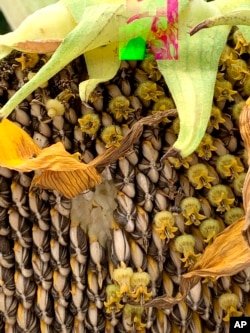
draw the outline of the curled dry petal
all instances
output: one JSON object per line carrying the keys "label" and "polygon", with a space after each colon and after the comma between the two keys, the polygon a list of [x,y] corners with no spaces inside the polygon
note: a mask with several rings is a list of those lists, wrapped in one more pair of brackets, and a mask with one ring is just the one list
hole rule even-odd
{"label": "curled dry petal", "polygon": [[[242,136],[246,150],[247,150],[248,158],[248,164],[250,167],[250,134],[249,136],[250,130],[250,98],[248,98],[244,106],[240,115],[240,119],[239,123],[241,136]],[[250,171],[249,168],[244,182],[243,189],[243,203],[246,214],[245,224],[242,231],[244,236],[247,241],[249,246],[250,246]]]}
{"label": "curled dry petal", "polygon": [[55,189],[69,198],[73,197],[88,188],[92,187],[97,184],[101,183],[102,179],[94,167],[80,162],[72,155],[65,151],[63,144],[59,142],[49,147],[42,150],[35,144],[29,135],[20,128],[10,121],[6,119],[0,123],[0,136],[5,139],[0,141],[0,148],[1,152],[0,161],[1,166],[16,170],[22,172],[39,171],[41,172],[36,174],[32,182],[32,186],[39,186],[45,188]]}

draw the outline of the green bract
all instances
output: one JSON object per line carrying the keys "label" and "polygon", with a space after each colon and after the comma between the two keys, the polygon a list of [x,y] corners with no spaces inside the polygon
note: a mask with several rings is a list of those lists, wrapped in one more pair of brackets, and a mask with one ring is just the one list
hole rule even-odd
{"label": "green bract", "polygon": [[[153,1],[147,0],[140,2],[141,6],[135,9],[126,7],[126,0],[90,0],[86,1],[78,0],[62,0],[54,4],[41,9],[28,17],[17,30],[12,33],[0,36],[0,58],[4,57],[14,49],[31,53],[54,53],[49,60],[32,79],[23,86],[6,104],[0,111],[0,118],[7,118],[14,108],[43,83],[48,80],[74,59],[83,54],[88,68],[89,79],[81,83],[79,89],[81,100],[87,101],[90,93],[98,83],[107,81],[115,75],[120,65],[118,53],[120,39],[119,28],[125,25],[128,19],[135,14],[140,14],[151,13],[166,6],[166,0]],[[203,0],[179,0],[178,31],[179,56],[178,60],[157,60],[158,66],[170,90],[176,105],[180,120],[180,131],[177,141],[167,154],[174,155],[188,156],[197,148],[206,130],[211,111],[215,82],[219,59],[227,39],[231,26],[223,25],[204,30],[191,37],[189,33],[192,27],[209,18],[219,16],[234,10],[236,6],[248,5],[249,0],[217,0],[208,3]],[[142,34],[149,29],[150,19],[138,18],[142,22],[143,29],[139,32]],[[231,23],[236,24],[238,20]]]}

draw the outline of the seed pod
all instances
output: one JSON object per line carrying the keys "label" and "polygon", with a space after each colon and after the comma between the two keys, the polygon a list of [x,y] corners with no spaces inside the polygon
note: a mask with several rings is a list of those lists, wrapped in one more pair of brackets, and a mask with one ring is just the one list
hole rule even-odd
{"label": "seed pod", "polygon": [[105,261],[105,253],[103,248],[98,241],[90,241],[90,248],[89,246],[90,252],[90,256],[92,263],[91,267],[92,266],[94,271],[97,272],[98,278],[98,284],[100,289],[102,288],[103,282],[106,274],[103,264]]}
{"label": "seed pod", "polygon": [[[165,193],[165,188],[168,188],[169,190],[170,191],[166,194],[170,193],[174,193],[176,189],[175,183],[176,183],[178,179],[176,171],[171,165],[168,160],[164,160],[163,168],[162,168],[160,172],[160,176],[158,184],[160,188],[162,188]],[[169,196],[170,199],[173,199],[171,198],[173,197]]]}
{"label": "seed pod", "polygon": [[42,231],[46,231],[49,230],[50,226],[50,222],[51,220],[49,212],[49,207],[46,202],[39,198],[38,194],[34,191],[30,191],[29,194],[29,207],[33,214],[32,213],[30,218],[32,218],[37,222],[38,226]]}
{"label": "seed pod", "polygon": [[155,194],[155,186],[150,182],[149,178],[139,171],[136,176],[136,181],[138,192],[138,204],[142,206],[147,212],[151,212],[153,209],[153,202]]}
{"label": "seed pod", "polygon": [[75,257],[71,257],[70,260],[70,264],[72,276],[71,279],[72,279],[72,283],[74,283],[77,288],[81,290],[84,290],[86,286],[86,268],[85,264],[83,264],[79,263]]}
{"label": "seed pod", "polygon": [[139,245],[143,248],[145,252],[147,252],[150,236],[151,238],[151,231],[149,225],[149,217],[147,212],[141,207],[137,205],[136,208],[136,213],[137,211],[135,222],[135,229],[133,233],[131,233],[132,236]]}
{"label": "seed pod", "polygon": [[8,269],[1,266],[0,267],[0,283],[1,293],[2,293],[7,296],[13,296],[15,292],[14,274],[14,273],[13,269]]}
{"label": "seed pod", "polygon": [[69,282],[68,277],[66,276],[61,275],[58,271],[54,271],[53,274],[53,285],[51,291],[51,293],[54,299],[55,306],[56,308],[56,305],[66,308],[68,307],[70,295]]}
{"label": "seed pod", "polygon": [[112,229],[112,233],[111,254],[111,259],[114,263],[117,267],[118,266],[122,263],[128,264],[130,257],[130,249],[128,241],[126,235],[123,230],[118,227],[119,226],[114,225]]}
{"label": "seed pod", "polygon": [[50,259],[50,251],[49,234],[39,228],[38,226],[34,225],[32,229],[32,235],[33,243],[35,246],[33,247],[33,251],[38,254],[42,261],[44,262],[48,262]]}
{"label": "seed pod", "polygon": [[8,209],[6,208],[0,207],[0,235],[5,236],[6,236],[10,233],[11,229],[8,222]]}
{"label": "seed pod", "polygon": [[34,279],[36,283],[39,287],[40,283],[43,289],[48,291],[51,289],[52,285],[53,274],[52,269],[49,263],[50,262],[43,262],[39,256],[33,253],[32,256],[32,265],[34,273]]}
{"label": "seed pod", "polygon": [[12,179],[21,185],[22,187],[29,188],[32,180],[30,176],[29,176],[25,173],[20,172]]}
{"label": "seed pod", "polygon": [[17,309],[18,303],[15,297],[9,296],[4,295],[6,294],[0,293],[0,310],[4,318],[5,324],[5,329],[7,325],[11,326],[15,324],[16,323]]}
{"label": "seed pod", "polygon": [[105,322],[104,318],[100,312],[98,310],[94,302],[89,302],[89,305],[88,310],[86,316],[85,322],[86,326],[87,329],[94,332],[98,332],[103,330],[105,326]]}
{"label": "seed pod", "polygon": [[[3,179],[6,178],[12,178],[13,174],[13,171],[4,167],[1,166],[0,169],[0,176],[4,176],[3,177]],[[0,178],[1,180],[1,177]]]}
{"label": "seed pod", "polygon": [[2,266],[5,268],[10,268],[14,266],[14,254],[11,243],[10,242],[5,236],[0,236],[0,266]]}
{"label": "seed pod", "polygon": [[94,302],[96,306],[98,309],[102,309],[103,305],[103,301],[105,300],[105,289],[99,290],[97,278],[97,275],[89,269],[88,268],[87,275],[87,282],[88,280],[87,289],[86,293],[90,301]]}
{"label": "seed pod", "polygon": [[11,209],[10,211],[9,209],[9,222],[12,229],[12,238],[16,241],[18,241],[21,246],[26,248],[30,248],[32,243],[32,238],[30,226],[25,218],[20,215],[19,215],[17,211]]}
{"label": "seed pod", "polygon": [[131,255],[131,262],[132,266],[136,268],[139,272],[140,270],[145,271],[147,263],[146,260],[146,255],[144,251],[142,249],[137,243],[138,242],[134,241],[130,236],[129,241],[129,243]]}
{"label": "seed pod", "polygon": [[151,281],[151,285],[152,297],[154,297],[157,295],[157,291],[159,287],[160,273],[159,265],[158,264],[156,260],[151,256],[147,255],[147,272],[149,273]]}
{"label": "seed pod", "polygon": [[17,328],[16,326],[17,332],[27,332],[29,331],[35,333],[39,333],[40,331],[40,326],[37,318],[34,312],[28,309],[25,309],[23,305],[20,303],[18,304],[17,315]]}
{"label": "seed pod", "polygon": [[73,317],[71,313],[67,309],[56,302],[55,303],[55,313],[54,330],[59,333],[61,332],[65,333],[69,333],[72,332],[73,322]]}
{"label": "seed pod", "polygon": [[203,299],[202,298],[202,286],[200,281],[192,288],[191,288],[186,298],[186,302],[187,304],[193,311],[197,311]]}
{"label": "seed pod", "polygon": [[168,316],[165,314],[163,310],[159,309],[157,309],[156,312],[156,320],[153,325],[151,329],[152,333],[158,333],[162,332],[171,333],[171,323]]}
{"label": "seed pod", "polygon": [[159,154],[158,151],[153,148],[153,146],[150,141],[143,141],[142,144],[142,153],[144,157],[138,165],[139,170],[143,172],[153,183],[157,183],[157,182],[159,178],[159,174],[158,170],[160,169],[160,165],[157,162]]}
{"label": "seed pod", "polygon": [[135,195],[135,186],[134,181],[135,175],[133,166],[129,163],[128,159],[124,158],[122,158],[118,160],[118,166],[119,164],[118,172],[116,172],[115,177],[115,184],[117,188],[128,196],[128,197],[133,198]]}
{"label": "seed pod", "polygon": [[169,243],[169,252],[170,258],[169,263],[165,268],[167,273],[171,275],[171,277],[175,283],[180,284],[181,276],[182,273],[184,269],[183,266],[182,262],[180,259],[180,257],[177,252],[175,248],[175,244],[173,240],[172,239]]}
{"label": "seed pod", "polygon": [[70,253],[71,257],[75,257],[78,262],[83,265],[86,263],[87,258],[87,254],[88,248],[87,239],[85,234],[80,226],[75,226],[71,225],[69,233],[70,237]]}
{"label": "seed pod", "polygon": [[134,222],[136,218],[136,208],[132,199],[122,192],[118,192],[116,199],[118,203],[118,207],[115,210],[113,214],[114,218],[116,222],[127,230],[128,227],[128,231],[132,232],[134,227]]}
{"label": "seed pod", "polygon": [[83,293],[81,289],[78,289],[74,283],[71,286],[71,290],[72,300],[70,303],[70,310],[71,312],[78,321],[81,322],[85,320],[87,309],[88,311],[88,300],[85,294],[86,293]]}
{"label": "seed pod", "polygon": [[147,128],[143,130],[142,136],[144,140],[150,142],[152,146],[157,152],[160,151],[161,147],[162,147],[162,143],[160,131],[160,128],[156,127],[152,127],[154,128]]}
{"label": "seed pod", "polygon": [[138,154],[139,148],[136,144],[126,153],[126,157],[130,163],[134,166],[138,164]]}
{"label": "seed pod", "polygon": [[14,281],[15,279],[16,293],[16,297],[18,301],[22,304],[25,309],[31,309],[34,303],[34,297],[36,293],[36,286],[34,282],[30,279],[25,278],[20,272],[16,271],[15,270]]}
{"label": "seed pod", "polygon": [[195,192],[194,188],[189,181],[189,179],[185,176],[181,174],[180,173],[179,179],[181,187],[182,192],[183,190],[184,195],[188,197],[189,196],[194,196],[194,192]]}
{"label": "seed pod", "polygon": [[160,189],[156,189],[155,198],[155,203],[154,212],[166,211],[169,206],[170,206],[170,202],[167,198],[164,192]]}
{"label": "seed pod", "polygon": [[54,319],[53,300],[50,294],[47,290],[43,289],[41,285],[39,285],[37,289],[37,299],[35,307],[35,312],[38,317],[43,323],[47,325],[51,325]]}
{"label": "seed pod", "polygon": [[69,239],[68,230],[69,232],[69,223],[70,223],[68,218],[59,214],[58,211],[53,208],[52,208],[50,212],[51,217],[51,221],[52,223],[50,233],[51,231],[51,237],[58,241],[58,243],[62,245],[63,246],[67,246]]}
{"label": "seed pod", "polygon": [[64,197],[56,191],[53,191],[54,196],[50,196],[49,199],[50,204],[55,207],[53,208],[58,211],[58,213],[66,217],[69,217],[71,206],[71,201],[68,199]]}
{"label": "seed pod", "polygon": [[173,310],[170,315],[171,321],[172,321],[177,325],[179,326],[182,331],[185,326],[185,328],[189,327],[190,323],[192,319],[192,312],[188,307],[184,301],[182,301],[173,306]]}
{"label": "seed pod", "polygon": [[59,272],[62,276],[66,277],[70,272],[70,267],[68,259],[68,249],[60,244],[60,243],[53,239],[51,239],[50,243],[50,247],[51,257],[50,262],[53,269]]}
{"label": "seed pod", "polygon": [[12,195],[12,199],[14,202],[18,210],[18,211],[22,216],[27,217],[29,216],[28,209],[28,208],[29,207],[25,206],[27,198],[26,195],[24,187],[21,186],[21,185],[14,181],[12,181],[11,188]]}
{"label": "seed pod", "polygon": [[14,111],[12,112],[11,116],[11,120],[18,123],[23,126],[28,127],[29,127],[31,120],[29,114],[28,114],[25,106],[18,106],[20,107],[16,107]]}
{"label": "seed pod", "polygon": [[47,137],[43,135],[38,132],[35,131],[33,135],[33,139],[36,144],[37,144],[40,149],[41,149],[45,148],[49,146],[49,141]]}
{"label": "seed pod", "polygon": [[26,278],[30,278],[33,274],[33,271],[31,263],[31,255],[30,248],[24,247],[19,244],[19,242],[15,242],[14,244],[14,248],[13,248],[15,255],[15,262],[16,266],[20,271],[22,275]]}
{"label": "seed pod", "polygon": [[233,280],[236,281],[237,285],[241,287],[242,290],[248,293],[250,289],[250,268],[245,268],[244,270],[240,272],[233,276]]}

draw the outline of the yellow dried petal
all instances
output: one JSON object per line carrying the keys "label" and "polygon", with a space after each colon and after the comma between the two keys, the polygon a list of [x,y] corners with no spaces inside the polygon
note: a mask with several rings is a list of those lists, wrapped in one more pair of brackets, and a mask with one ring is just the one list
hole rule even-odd
{"label": "yellow dried petal", "polygon": [[0,166],[22,172],[41,171],[39,174],[36,174],[32,182],[32,186],[37,186],[48,189],[55,189],[67,197],[71,198],[79,194],[83,191],[96,185],[101,183],[102,179],[96,170],[94,166],[88,165],[80,162],[72,155],[67,152],[61,142],[54,144],[49,147],[42,150],[37,146],[29,135],[13,123],[8,120],[3,120],[0,124],[0,137],[5,139],[0,141],[0,148],[1,152],[0,161]]}

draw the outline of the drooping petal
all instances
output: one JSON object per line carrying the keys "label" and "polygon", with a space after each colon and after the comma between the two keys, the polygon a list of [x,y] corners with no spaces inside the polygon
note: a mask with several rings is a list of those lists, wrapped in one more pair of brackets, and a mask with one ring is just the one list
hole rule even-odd
{"label": "drooping petal", "polygon": [[48,189],[56,189],[66,197],[71,198],[92,187],[102,182],[102,178],[94,167],[80,162],[72,155],[65,151],[63,144],[59,142],[49,147],[42,150],[37,146],[29,135],[23,130],[12,122],[6,119],[0,123],[0,152],[0,166],[15,170],[21,172],[40,171],[35,176],[32,182],[32,186],[37,186]]}

